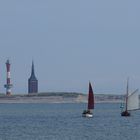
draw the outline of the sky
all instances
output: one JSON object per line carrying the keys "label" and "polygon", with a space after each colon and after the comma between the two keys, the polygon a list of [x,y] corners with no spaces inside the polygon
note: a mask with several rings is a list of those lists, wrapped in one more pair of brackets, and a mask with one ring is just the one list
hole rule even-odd
{"label": "sky", "polygon": [[140,65],[139,61],[140,53],[140,7],[139,9],[140,1],[138,0],[62,0],[1,0],[0,3],[0,92],[5,93],[4,85],[6,82],[6,68],[5,63],[7,59],[10,59],[11,65],[11,79],[13,86],[12,90],[13,94],[24,94],[28,92],[28,78],[30,77],[32,60],[34,61],[35,73],[39,83],[39,92],[74,92],[87,93],[88,89],[88,82],[91,81],[95,93],[124,94],[126,89],[126,80],[128,76],[130,80],[130,90],[134,90],[136,88],[140,88]]}

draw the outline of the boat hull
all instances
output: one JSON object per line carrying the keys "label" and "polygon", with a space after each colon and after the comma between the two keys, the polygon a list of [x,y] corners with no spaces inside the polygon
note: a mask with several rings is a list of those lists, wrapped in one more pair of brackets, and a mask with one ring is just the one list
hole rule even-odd
{"label": "boat hull", "polygon": [[130,116],[130,113],[127,111],[123,111],[121,114],[121,116],[128,117]]}
{"label": "boat hull", "polygon": [[87,114],[89,113],[85,114],[82,114],[83,117],[92,118],[93,116],[93,114]]}

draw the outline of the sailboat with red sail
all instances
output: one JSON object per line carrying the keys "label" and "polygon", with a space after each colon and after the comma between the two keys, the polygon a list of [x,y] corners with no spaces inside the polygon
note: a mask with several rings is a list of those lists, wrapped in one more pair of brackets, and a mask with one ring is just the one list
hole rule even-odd
{"label": "sailboat with red sail", "polygon": [[94,101],[94,95],[91,83],[89,81],[89,85],[88,98],[88,105],[87,110],[84,110],[82,114],[83,117],[93,117]]}
{"label": "sailboat with red sail", "polygon": [[129,81],[128,80],[130,79],[127,79],[127,86],[126,90],[125,103],[124,102],[125,106],[124,105],[125,109],[124,112],[122,109],[121,116],[125,116],[126,117],[131,115],[130,112],[131,111],[138,110],[139,108],[139,98],[138,89],[137,89],[133,92],[130,94],[129,95],[129,91],[128,87],[129,89],[128,85],[129,87],[128,83]]}

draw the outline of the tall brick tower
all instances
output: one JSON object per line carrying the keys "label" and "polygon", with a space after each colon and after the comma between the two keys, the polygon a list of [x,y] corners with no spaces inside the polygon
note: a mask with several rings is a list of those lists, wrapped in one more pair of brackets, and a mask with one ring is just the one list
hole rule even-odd
{"label": "tall brick tower", "polygon": [[34,66],[34,62],[32,61],[31,75],[29,79],[28,80],[28,92],[29,94],[34,93],[38,93],[38,81],[35,75]]}

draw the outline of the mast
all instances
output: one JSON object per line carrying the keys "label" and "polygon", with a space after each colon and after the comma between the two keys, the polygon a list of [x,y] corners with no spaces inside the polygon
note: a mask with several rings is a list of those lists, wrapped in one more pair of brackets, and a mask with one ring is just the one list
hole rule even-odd
{"label": "mast", "polygon": [[128,100],[128,92],[129,88],[128,90],[129,86],[129,79],[128,77],[127,81],[126,94],[126,110],[127,112]]}
{"label": "mast", "polygon": [[94,109],[94,96],[92,87],[90,81],[89,83],[89,87],[88,100],[88,107],[89,111],[90,109]]}

